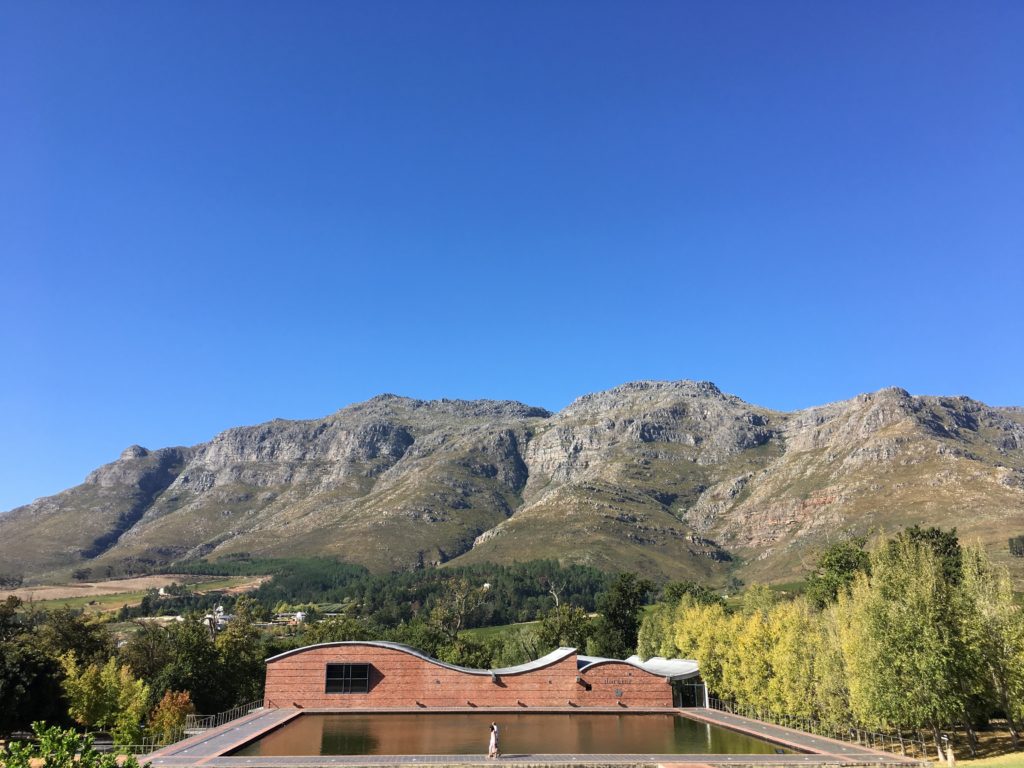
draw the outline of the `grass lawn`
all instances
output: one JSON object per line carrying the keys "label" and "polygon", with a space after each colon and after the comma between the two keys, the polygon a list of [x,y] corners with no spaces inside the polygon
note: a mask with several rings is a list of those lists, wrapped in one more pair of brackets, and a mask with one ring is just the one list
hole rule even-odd
{"label": "grass lawn", "polygon": [[1016,752],[1008,754],[991,757],[981,758],[974,760],[957,758],[956,763],[979,768],[1024,768],[1024,752]]}
{"label": "grass lawn", "polygon": [[475,628],[464,630],[462,634],[476,641],[481,642],[503,635],[513,628],[531,626],[540,622],[524,622],[505,625],[500,625]]}

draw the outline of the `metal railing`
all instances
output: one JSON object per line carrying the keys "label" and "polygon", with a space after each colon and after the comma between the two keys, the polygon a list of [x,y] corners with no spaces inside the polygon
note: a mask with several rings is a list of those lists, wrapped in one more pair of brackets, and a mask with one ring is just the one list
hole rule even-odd
{"label": "metal railing", "polygon": [[183,728],[168,734],[162,734],[158,736],[144,736],[139,744],[116,746],[111,747],[110,751],[117,754],[142,755],[148,754],[168,745],[180,740],[186,736]]}
{"label": "metal railing", "polygon": [[770,723],[881,751],[890,752],[914,759],[929,760],[930,756],[927,746],[923,740],[915,735],[908,736],[899,732],[890,733],[870,731],[852,726],[832,724],[812,718],[777,714],[761,708],[742,705],[710,697],[707,704],[710,708]]}
{"label": "metal railing", "polygon": [[233,708],[215,715],[187,715],[184,726],[185,733],[190,734],[217,727],[246,715],[264,706],[264,700],[260,699]]}
{"label": "metal railing", "polygon": [[150,753],[188,737],[225,724],[246,715],[263,707],[265,702],[261,698],[214,715],[186,715],[184,725],[169,733],[144,737],[140,743],[131,745],[112,747],[111,751],[123,754],[141,755]]}

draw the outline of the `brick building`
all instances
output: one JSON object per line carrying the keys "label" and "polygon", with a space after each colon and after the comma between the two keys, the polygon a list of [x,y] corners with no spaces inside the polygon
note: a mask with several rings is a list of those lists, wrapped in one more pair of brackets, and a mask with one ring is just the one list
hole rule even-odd
{"label": "brick building", "polygon": [[651,659],[643,663],[636,657],[620,660],[581,656],[572,648],[560,648],[535,661],[503,669],[485,670],[460,667],[431,658],[411,647],[395,643],[354,641],[321,644],[292,650],[267,659],[265,700],[268,707],[292,707],[341,709],[531,707],[668,707],[704,703],[704,694],[696,662],[685,660]]}

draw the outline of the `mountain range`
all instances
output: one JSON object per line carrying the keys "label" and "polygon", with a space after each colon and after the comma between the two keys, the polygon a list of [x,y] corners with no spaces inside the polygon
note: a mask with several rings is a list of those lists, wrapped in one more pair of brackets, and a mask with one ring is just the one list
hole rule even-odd
{"label": "mountain range", "polygon": [[611,570],[634,570],[658,578],[697,578],[719,585],[731,580],[782,582],[803,578],[820,550],[843,535],[890,531],[913,523],[957,528],[964,540],[979,540],[1018,577],[1024,576],[1024,561],[1010,556],[1007,539],[1024,533],[1024,409],[989,406],[966,397],[915,396],[895,387],[826,405],[787,413],[751,405],[707,382],[641,381],[581,397],[558,413],[512,401],[419,400],[384,394],[317,420],[280,420],[227,430],[201,445],[151,450],[131,445],[118,459],[95,470],[79,485],[0,515],[0,571],[34,580],[64,578],[85,567],[95,576],[197,558],[327,555],[381,570],[411,569],[449,563],[508,562],[547,557]]}

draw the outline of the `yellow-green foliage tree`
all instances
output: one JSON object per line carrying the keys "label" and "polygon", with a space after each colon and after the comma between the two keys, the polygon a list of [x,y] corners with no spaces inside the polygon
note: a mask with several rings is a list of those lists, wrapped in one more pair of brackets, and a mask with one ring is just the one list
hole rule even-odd
{"label": "yellow-green foliage tree", "polygon": [[733,648],[735,652],[727,656],[728,662],[725,668],[725,676],[737,698],[761,709],[773,709],[769,694],[769,686],[773,677],[772,652],[775,640],[767,612],[758,609],[738,616]]}
{"label": "yellow-green foliage tree", "polygon": [[846,665],[840,641],[840,619],[836,608],[833,604],[817,615],[812,613],[813,628],[811,638],[812,645],[810,652],[813,656],[813,695],[812,716],[834,726],[846,725],[852,722],[849,700]]}
{"label": "yellow-green foliage tree", "polygon": [[728,617],[723,606],[719,604],[684,606],[676,617],[674,642],[680,657],[696,659],[700,666],[701,676],[710,691],[727,698],[734,698],[733,690],[726,683],[726,667],[730,662],[728,656],[733,645],[734,620]]}
{"label": "yellow-green foliage tree", "polygon": [[840,636],[848,672],[851,710],[857,721],[872,728],[930,728],[937,744],[940,726],[960,719],[965,705],[955,677],[964,662],[955,655],[962,649],[956,638],[955,622],[950,619],[959,602],[943,572],[943,563],[928,546],[901,536],[885,546],[877,547],[871,555],[872,576],[859,575],[848,597],[840,596],[839,607],[842,620]]}
{"label": "yellow-green foliage tree", "polygon": [[799,598],[790,602],[777,604],[766,617],[771,644],[767,651],[770,674],[766,684],[767,707],[775,713],[810,718],[814,713],[815,670],[819,645],[817,641],[821,633],[817,625],[820,615],[813,614],[807,599]]}
{"label": "yellow-green foliage tree", "polygon": [[102,667],[94,663],[81,666],[72,652],[61,657],[65,673],[64,688],[69,704],[69,715],[80,724],[109,731],[117,745],[140,743],[142,733],[142,722],[149,708],[150,688],[144,681],[136,679],[127,665],[118,665],[116,657],[111,657]]}
{"label": "yellow-green foliage tree", "polygon": [[680,607],[665,603],[657,603],[646,611],[638,631],[637,652],[644,659],[659,656],[667,658],[675,658],[679,652],[674,640],[676,615]]}
{"label": "yellow-green foliage tree", "polygon": [[814,718],[836,726],[856,725],[869,728],[930,731],[938,746],[939,728],[965,728],[973,752],[973,725],[999,712],[1007,716],[1015,740],[1024,712],[1024,611],[1015,603],[1007,571],[992,564],[979,546],[962,548],[954,532],[914,527],[872,547],[868,563],[862,562],[860,544],[840,552],[841,572],[816,594],[780,602],[776,592],[756,586],[745,594],[740,611],[730,615],[721,604],[696,605],[690,596],[653,607],[646,615],[638,638],[641,656],[678,656],[696,659],[710,694],[780,715]]}
{"label": "yellow-green foliage tree", "polygon": [[993,565],[979,545],[964,549],[963,557],[962,589],[973,610],[960,618],[968,644],[976,648],[981,661],[980,668],[989,682],[992,701],[1006,716],[1013,741],[1017,747],[1019,739],[1019,724],[1024,715],[1024,614],[1014,600],[1011,581],[1006,571]]}

